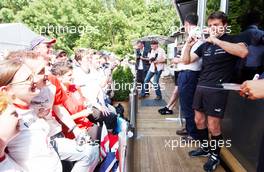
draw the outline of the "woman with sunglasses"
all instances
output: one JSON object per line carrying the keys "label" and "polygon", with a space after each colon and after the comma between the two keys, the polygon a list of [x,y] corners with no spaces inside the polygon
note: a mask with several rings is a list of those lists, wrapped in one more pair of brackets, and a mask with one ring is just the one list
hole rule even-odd
{"label": "woman with sunglasses", "polygon": [[[50,130],[48,135],[54,148],[58,154],[61,160],[74,161],[75,163],[72,171],[85,172],[89,171],[93,171],[99,160],[99,149],[98,145],[87,144],[85,143],[89,137],[86,137],[86,135],[76,124],[73,120],[68,112],[63,105],[67,99],[67,95],[63,90],[61,86],[60,82],[55,76],[51,75],[46,76],[44,70],[40,70],[47,64],[44,58],[37,53],[32,52],[28,51],[12,52],[6,57],[9,59],[14,59],[18,57],[24,57],[23,60],[28,67],[36,74],[36,83],[37,87],[41,87],[39,94],[34,97],[31,101],[30,106],[35,112],[39,117],[43,119],[49,124]],[[68,127],[69,131],[73,132],[77,140],[85,140],[81,147],[79,147],[79,143],[74,140],[68,139],[64,137],[62,131],[62,127],[59,121],[64,124]]]}
{"label": "woman with sunglasses", "polygon": [[62,170],[61,162],[57,154],[53,148],[48,141],[49,126],[45,120],[40,118],[35,114],[33,110],[29,108],[31,100],[35,97],[40,93],[40,89],[36,86],[40,85],[34,81],[35,76],[31,69],[26,65],[19,58],[17,59],[8,60],[0,62],[0,87],[1,91],[8,95],[8,96],[12,98],[12,102],[16,112],[21,118],[19,121],[19,133],[12,140],[7,143],[8,155],[18,164],[26,171],[31,172],[45,172],[50,171],[61,172]]}

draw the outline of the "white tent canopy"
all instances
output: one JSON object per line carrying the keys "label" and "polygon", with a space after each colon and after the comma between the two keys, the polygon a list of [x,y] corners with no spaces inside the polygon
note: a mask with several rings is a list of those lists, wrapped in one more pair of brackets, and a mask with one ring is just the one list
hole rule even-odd
{"label": "white tent canopy", "polygon": [[0,52],[3,52],[13,50],[20,50],[25,49],[29,46],[31,41],[39,35],[34,32],[22,23],[10,23],[6,24],[0,24]]}

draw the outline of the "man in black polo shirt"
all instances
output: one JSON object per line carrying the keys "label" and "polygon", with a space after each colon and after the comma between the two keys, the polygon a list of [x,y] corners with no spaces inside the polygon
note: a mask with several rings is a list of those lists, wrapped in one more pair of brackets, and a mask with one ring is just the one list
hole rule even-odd
{"label": "man in black polo shirt", "polygon": [[[197,38],[193,37],[187,40],[187,45],[184,54],[184,62],[188,64],[194,61],[198,58],[202,58],[202,68],[194,98],[193,107],[195,110],[195,120],[198,131],[198,137],[202,144],[200,148],[199,148],[188,153],[191,157],[204,156],[209,156],[208,160],[203,167],[205,171],[213,171],[220,162],[219,158],[220,150],[220,140],[222,144],[223,138],[221,132],[221,121],[224,116],[225,107],[227,98],[227,91],[218,90],[217,87],[219,84],[231,82],[234,70],[238,57],[244,58],[248,55],[248,51],[247,47],[244,43],[236,41],[235,37],[226,34],[227,26],[227,16],[222,12],[215,12],[210,14],[207,21],[210,35],[202,45],[192,54],[190,51],[193,45],[197,42]],[[216,143],[216,144],[207,147],[208,143]],[[210,131],[211,137],[211,141],[209,142],[209,134],[208,130]]]}

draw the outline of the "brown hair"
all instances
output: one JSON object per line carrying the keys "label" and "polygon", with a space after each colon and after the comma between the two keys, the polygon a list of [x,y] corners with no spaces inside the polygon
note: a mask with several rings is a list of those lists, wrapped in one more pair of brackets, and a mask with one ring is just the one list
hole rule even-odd
{"label": "brown hair", "polygon": [[75,53],[74,59],[77,61],[81,61],[85,56],[86,54],[87,56],[87,51],[89,50],[85,48],[80,48],[76,50]]}
{"label": "brown hair", "polygon": [[40,54],[34,51],[28,51],[22,50],[20,51],[15,51],[11,52],[7,55],[6,59],[10,60],[13,59],[21,58],[22,59],[27,59],[25,58],[30,59],[38,59],[40,56]]}
{"label": "brown hair", "polygon": [[13,78],[18,70],[19,70],[22,65],[22,60],[17,58],[15,59],[8,60],[2,61],[0,63],[0,79],[1,77],[0,83],[0,87],[5,86],[6,86],[12,82]]}
{"label": "brown hair", "polygon": [[19,69],[22,65],[23,61],[26,59],[38,59],[40,56],[40,54],[33,51],[25,51],[21,50],[23,51],[13,51],[8,54],[5,59],[7,60],[0,62],[0,79],[1,77],[0,83],[0,87],[3,86],[10,84],[14,76]]}
{"label": "brown hair", "polygon": [[51,69],[51,73],[56,76],[58,75],[61,76],[65,74],[73,68],[70,62],[66,61],[67,62],[57,62],[53,64]]}
{"label": "brown hair", "polygon": [[224,25],[228,22],[228,18],[226,14],[224,12],[220,11],[218,11],[211,13],[208,17],[207,22],[209,20],[218,19],[222,20],[223,25]]}

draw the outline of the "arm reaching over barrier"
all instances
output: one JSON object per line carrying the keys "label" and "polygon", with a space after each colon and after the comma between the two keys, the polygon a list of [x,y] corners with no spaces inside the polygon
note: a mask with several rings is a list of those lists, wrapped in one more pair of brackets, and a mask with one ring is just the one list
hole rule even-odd
{"label": "arm reaching over barrier", "polygon": [[241,86],[241,90],[240,95],[244,97],[246,97],[252,100],[260,99],[264,98],[264,80],[251,80],[249,81],[245,81]]}

